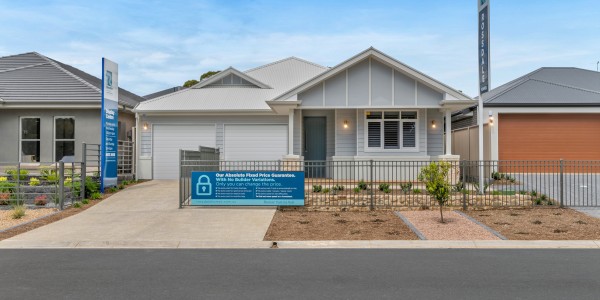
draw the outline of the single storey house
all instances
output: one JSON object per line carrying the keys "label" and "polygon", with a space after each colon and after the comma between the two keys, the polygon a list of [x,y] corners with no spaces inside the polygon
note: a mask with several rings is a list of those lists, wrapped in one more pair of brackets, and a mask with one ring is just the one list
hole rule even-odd
{"label": "single storey house", "polygon": [[[483,113],[486,126],[484,141],[484,151],[491,160],[600,160],[600,72],[570,67],[544,67],[509,82],[492,90],[483,97]],[[476,125],[476,106],[453,114],[452,128],[454,132],[455,140],[463,144],[469,143],[467,135],[456,135],[468,127]],[[467,148],[455,146],[456,153],[468,158]],[[477,140],[471,140],[471,152],[477,152]]]}
{"label": "single storey house", "polygon": [[[79,162],[82,158],[82,143],[99,144],[101,137],[101,80],[76,68],[34,52],[10,56],[0,58],[0,162],[7,163],[20,162],[29,163],[58,161],[65,157],[72,157]],[[132,110],[143,98],[120,88],[119,93],[119,140],[132,141],[135,116]]]}
{"label": "single storey house", "polygon": [[[134,110],[138,117],[138,153],[137,174],[140,179],[178,179],[179,149],[196,149],[200,146],[220,148],[222,161],[296,160],[312,161],[431,160],[443,158],[456,159],[449,150],[444,151],[443,127],[445,114],[450,127],[450,112],[477,104],[470,97],[420,72],[373,48],[369,48],[331,68],[293,57],[271,63],[242,72],[231,67],[189,88],[140,103]],[[451,145],[450,135],[445,143]],[[331,174],[316,174],[325,177]]]}

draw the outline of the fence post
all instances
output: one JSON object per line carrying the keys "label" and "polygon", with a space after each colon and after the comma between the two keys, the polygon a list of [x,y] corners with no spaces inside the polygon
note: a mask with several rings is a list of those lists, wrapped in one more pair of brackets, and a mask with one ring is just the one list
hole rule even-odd
{"label": "fence post", "polygon": [[61,161],[59,161],[59,209],[62,210],[64,209],[64,163],[61,159]]}
{"label": "fence post", "polygon": [[462,190],[458,191],[462,194],[462,202],[463,210],[466,211],[467,209],[467,199],[465,191],[466,187],[466,161],[464,160],[460,162],[461,168],[461,177],[462,177],[460,186]]}
{"label": "fence post", "polygon": [[[180,210],[182,208],[183,196],[183,190],[185,187],[185,181],[183,178],[183,173],[182,168],[183,170],[182,161],[183,155],[182,155],[184,150],[179,149],[179,179],[180,183],[179,190],[179,206]],[[200,147],[200,151],[201,149],[203,147]]]}
{"label": "fence post", "polygon": [[564,163],[563,159],[560,159],[560,207],[563,208],[564,204],[563,202],[564,198]]}
{"label": "fence post", "polygon": [[[21,195],[22,195],[21,189],[20,186],[20,178],[21,162],[19,162],[17,163],[16,178],[16,186],[17,196],[17,200],[16,204],[19,205],[20,205],[22,200],[23,200]],[[24,200],[23,203],[24,205]]]}
{"label": "fence post", "polygon": [[374,176],[373,167],[373,160],[370,160],[370,175],[369,173],[370,181],[370,210],[374,210],[374,189],[373,183],[374,185],[373,174]]}
{"label": "fence post", "polygon": [[87,145],[84,141],[84,143],[82,143],[82,157],[81,172],[80,170],[81,176],[80,175],[81,181],[80,188],[81,196],[81,200],[85,199],[86,184],[87,168],[86,170],[87,156]]}

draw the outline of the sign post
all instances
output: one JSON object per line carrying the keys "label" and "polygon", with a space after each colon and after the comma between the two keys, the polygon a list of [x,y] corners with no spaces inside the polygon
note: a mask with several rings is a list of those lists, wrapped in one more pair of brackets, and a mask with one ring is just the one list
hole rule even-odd
{"label": "sign post", "polygon": [[117,181],[118,139],[117,135],[118,129],[118,65],[115,63],[105,58],[102,58],[102,93],[101,116],[101,156],[100,179],[101,191],[108,187],[117,186]]}
{"label": "sign post", "polygon": [[479,133],[478,137],[479,143],[478,147],[479,163],[479,191],[482,195],[484,191],[484,158],[483,127],[484,123],[483,116],[483,95],[490,90],[490,41],[489,37],[490,31],[489,13],[490,9],[490,0],[477,0],[478,4],[478,49],[479,91],[477,115]]}

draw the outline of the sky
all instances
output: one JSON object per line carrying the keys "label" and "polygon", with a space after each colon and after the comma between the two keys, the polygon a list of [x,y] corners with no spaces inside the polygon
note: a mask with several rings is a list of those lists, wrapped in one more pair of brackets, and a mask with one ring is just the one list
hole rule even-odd
{"label": "sky", "polygon": [[[198,79],[201,73],[211,70],[221,70],[230,66],[244,70],[288,57],[295,56],[326,66],[333,66],[372,46],[402,62],[470,96],[477,96],[477,0],[427,1],[406,0],[386,1],[324,1],[241,1],[235,0],[197,1],[109,1],[28,1],[0,0],[0,57],[34,51],[100,77],[102,56],[119,63],[119,86],[141,96],[181,84],[189,79]],[[541,67],[564,66],[595,70],[600,57],[600,0],[491,0],[491,79],[493,88]]]}

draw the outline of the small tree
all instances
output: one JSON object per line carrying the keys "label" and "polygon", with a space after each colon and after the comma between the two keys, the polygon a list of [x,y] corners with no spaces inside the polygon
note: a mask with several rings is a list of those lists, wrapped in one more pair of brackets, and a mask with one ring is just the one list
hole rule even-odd
{"label": "small tree", "polygon": [[443,214],[443,205],[449,200],[451,187],[448,178],[451,165],[447,162],[433,162],[422,169],[419,175],[419,180],[425,182],[427,192],[438,202],[440,209],[441,222],[444,223]]}

